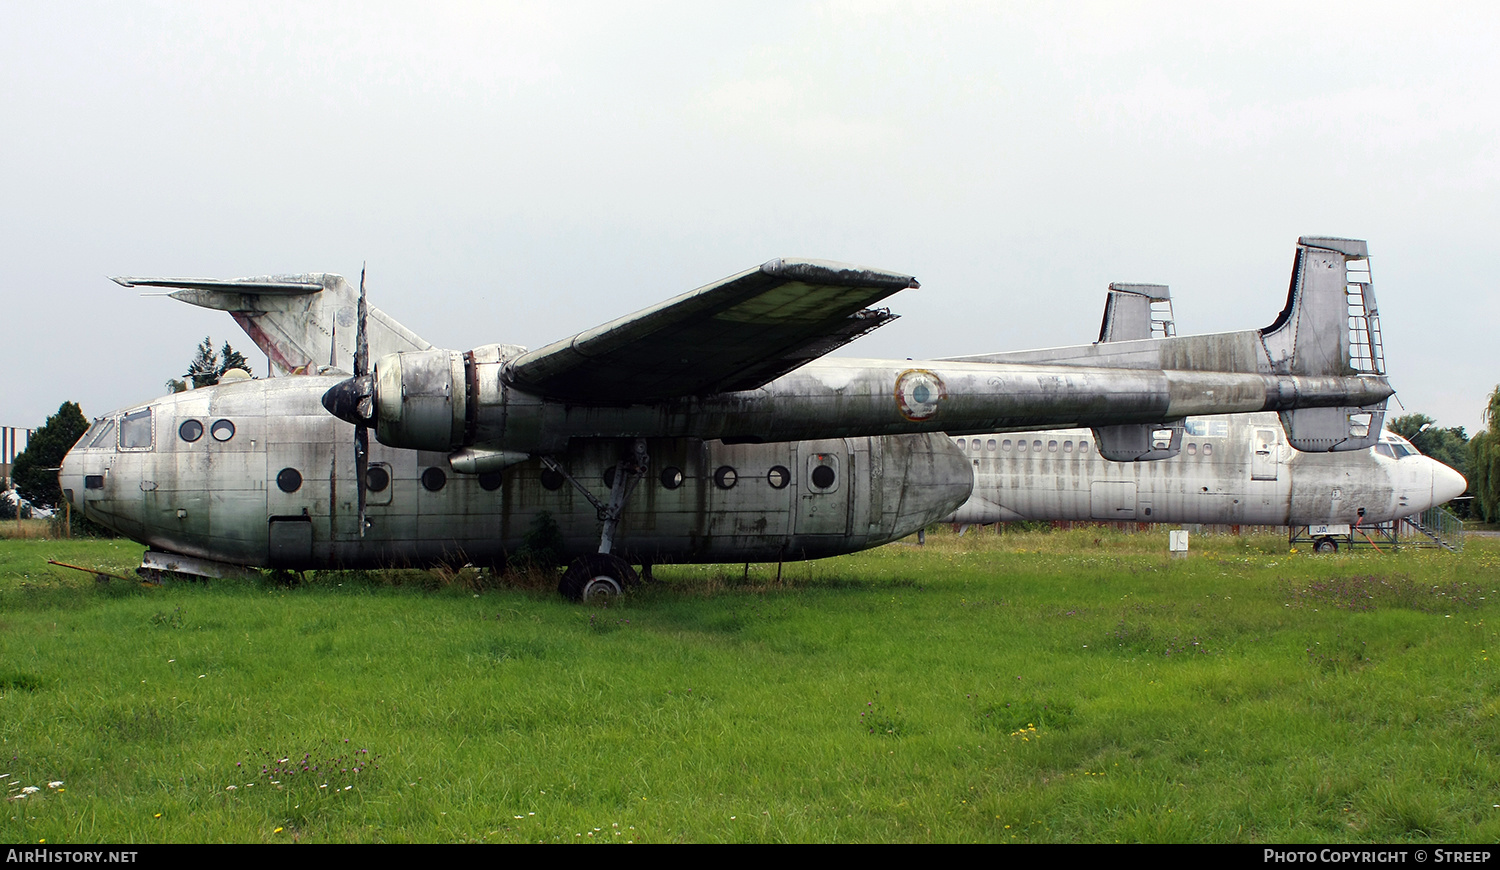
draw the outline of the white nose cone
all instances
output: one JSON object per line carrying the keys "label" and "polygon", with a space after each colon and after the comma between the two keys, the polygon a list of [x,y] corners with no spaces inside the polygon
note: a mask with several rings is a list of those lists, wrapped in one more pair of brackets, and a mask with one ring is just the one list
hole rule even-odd
{"label": "white nose cone", "polygon": [[1441,505],[1462,494],[1467,487],[1467,481],[1459,472],[1439,462],[1434,461],[1432,491],[1434,505]]}

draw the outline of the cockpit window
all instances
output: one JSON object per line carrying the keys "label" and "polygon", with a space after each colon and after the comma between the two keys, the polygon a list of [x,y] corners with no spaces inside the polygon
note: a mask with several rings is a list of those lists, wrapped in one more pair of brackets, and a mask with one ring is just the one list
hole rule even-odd
{"label": "cockpit window", "polygon": [[92,435],[86,442],[88,448],[94,448],[107,447],[113,435],[114,429],[114,418],[108,418],[95,423],[90,432],[86,436]]}
{"label": "cockpit window", "polygon": [[153,417],[151,408],[146,408],[125,415],[120,421],[119,448],[127,450],[151,449],[153,442]]}
{"label": "cockpit window", "polygon": [[1382,433],[1380,441],[1376,446],[1376,452],[1387,457],[1398,459],[1421,454],[1411,443],[1402,437],[1391,432],[1387,431]]}

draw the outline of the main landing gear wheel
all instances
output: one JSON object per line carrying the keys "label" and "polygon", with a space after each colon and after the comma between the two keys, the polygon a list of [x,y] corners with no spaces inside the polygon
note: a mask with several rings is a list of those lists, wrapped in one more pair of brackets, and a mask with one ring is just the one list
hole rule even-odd
{"label": "main landing gear wheel", "polygon": [[621,558],[612,555],[595,553],[577,558],[570,565],[559,583],[559,593],[572,600],[593,604],[607,604],[619,598],[626,588],[639,582],[635,570]]}
{"label": "main landing gear wheel", "polygon": [[1333,539],[1326,537],[1320,537],[1315,542],[1313,548],[1314,552],[1318,554],[1329,554],[1336,553],[1338,548],[1336,543]]}

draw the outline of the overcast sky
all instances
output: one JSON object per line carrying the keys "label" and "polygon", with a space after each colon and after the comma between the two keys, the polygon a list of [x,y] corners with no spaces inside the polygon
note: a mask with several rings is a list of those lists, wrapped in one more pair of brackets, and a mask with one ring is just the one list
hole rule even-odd
{"label": "overcast sky", "polygon": [[0,51],[0,426],[36,426],[67,399],[92,416],[158,396],[207,333],[265,361],[227,316],[122,289],[106,275],[239,276],[324,270],[356,277],[367,260],[371,301],[440,347],[509,342],[535,347],[778,256],[813,256],[908,272],[923,284],[889,300],[902,319],[844,350],[847,355],[921,358],[1093,341],[1110,280],[1171,284],[1180,333],[1263,327],[1281,310],[1297,236],[1312,233],[1369,239],[1390,375],[1404,407],[1474,431],[1500,372],[1494,364],[1500,299],[1491,277],[1500,233],[1500,20],[1496,5],[1384,4],[854,3],[527,4],[3,3]]}

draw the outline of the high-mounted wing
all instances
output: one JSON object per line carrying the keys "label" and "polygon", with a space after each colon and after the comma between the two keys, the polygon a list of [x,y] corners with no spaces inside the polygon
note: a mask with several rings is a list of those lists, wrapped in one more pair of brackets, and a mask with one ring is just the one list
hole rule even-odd
{"label": "high-mounted wing", "polygon": [[511,375],[516,386],[554,399],[591,403],[623,404],[710,393],[754,389],[896,318],[887,310],[870,310],[867,306],[900,290],[920,286],[913,277],[821,260],[776,259],[747,271],[520,356],[515,362]]}

